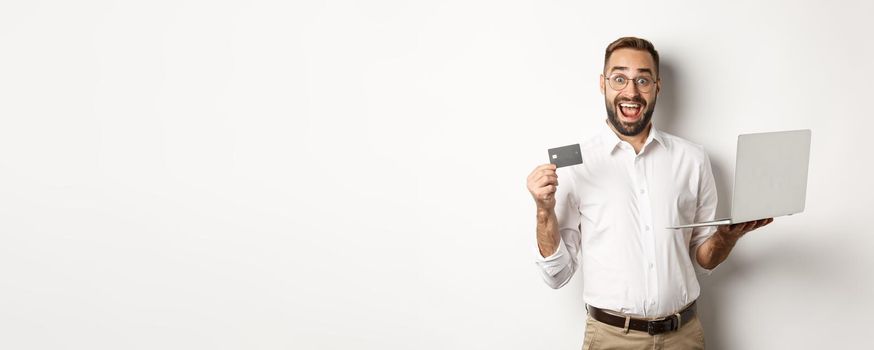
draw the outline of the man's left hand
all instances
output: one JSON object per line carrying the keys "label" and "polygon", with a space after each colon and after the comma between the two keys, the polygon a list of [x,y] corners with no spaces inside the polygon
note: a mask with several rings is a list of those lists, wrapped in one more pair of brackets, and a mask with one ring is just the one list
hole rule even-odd
{"label": "man's left hand", "polygon": [[768,219],[757,220],[741,223],[725,225],[721,225],[717,227],[717,234],[720,234],[722,237],[731,241],[736,241],[749,232],[772,223],[774,218],[766,218]]}

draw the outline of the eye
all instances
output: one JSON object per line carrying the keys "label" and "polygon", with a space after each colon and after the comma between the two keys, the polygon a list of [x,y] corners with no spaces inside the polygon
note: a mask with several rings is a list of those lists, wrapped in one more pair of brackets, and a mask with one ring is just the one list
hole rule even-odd
{"label": "eye", "polygon": [[639,86],[647,86],[652,82],[647,78],[637,78],[636,83]]}
{"label": "eye", "polygon": [[623,76],[614,76],[613,79],[614,82],[620,84],[625,84],[626,82],[626,78]]}

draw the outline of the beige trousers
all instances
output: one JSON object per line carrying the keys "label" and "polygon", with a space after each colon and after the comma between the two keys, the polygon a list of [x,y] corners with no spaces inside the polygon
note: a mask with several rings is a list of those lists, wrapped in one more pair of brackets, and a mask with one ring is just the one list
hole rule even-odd
{"label": "beige trousers", "polygon": [[642,331],[630,330],[626,333],[624,329],[599,322],[588,315],[587,319],[583,350],[631,349],[650,350],[662,349],[671,350],[675,349],[682,350],[700,350],[705,348],[704,333],[698,315],[684,324],[676,331],[653,335]]}

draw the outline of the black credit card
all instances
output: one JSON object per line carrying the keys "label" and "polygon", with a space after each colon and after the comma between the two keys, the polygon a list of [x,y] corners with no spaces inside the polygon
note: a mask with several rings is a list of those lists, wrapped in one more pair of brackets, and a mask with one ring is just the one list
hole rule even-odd
{"label": "black credit card", "polygon": [[575,144],[571,145],[549,149],[548,151],[550,163],[555,165],[559,168],[567,166],[577,165],[583,163],[579,144]]}

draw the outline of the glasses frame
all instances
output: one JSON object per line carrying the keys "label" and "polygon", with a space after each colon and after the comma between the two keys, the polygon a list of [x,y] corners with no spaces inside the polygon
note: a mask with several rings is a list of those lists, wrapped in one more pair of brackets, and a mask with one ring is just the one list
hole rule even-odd
{"label": "glasses frame", "polygon": [[[628,85],[628,81],[634,81],[634,84],[637,90],[643,93],[647,93],[652,91],[653,86],[657,85],[660,79],[658,78],[650,78],[652,84],[646,89],[642,89],[640,85],[637,83],[637,79],[642,77],[640,75],[630,78],[626,74],[616,72],[611,74],[609,76],[605,76],[605,73],[600,75],[606,80],[606,84],[612,89],[616,91],[621,91],[625,89]],[[620,76],[625,77],[626,81],[621,88],[617,88],[612,85],[612,78],[616,76]]]}

